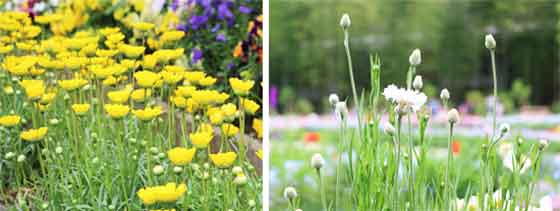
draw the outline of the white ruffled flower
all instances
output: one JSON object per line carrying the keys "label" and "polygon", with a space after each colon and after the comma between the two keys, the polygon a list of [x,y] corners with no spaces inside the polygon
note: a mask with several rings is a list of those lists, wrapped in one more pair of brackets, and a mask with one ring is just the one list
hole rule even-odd
{"label": "white ruffled flower", "polygon": [[419,110],[427,101],[427,97],[424,93],[412,90],[408,90],[404,88],[399,88],[392,84],[384,89],[383,94],[388,101],[397,105],[397,109],[401,114],[411,112],[415,112]]}

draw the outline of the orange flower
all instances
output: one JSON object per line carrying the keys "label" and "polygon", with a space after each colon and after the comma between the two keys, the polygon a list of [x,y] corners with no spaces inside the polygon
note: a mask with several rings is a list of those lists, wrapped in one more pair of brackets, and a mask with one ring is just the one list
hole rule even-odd
{"label": "orange flower", "polygon": [[242,57],[243,55],[242,42],[239,42],[235,48],[233,54],[234,57],[237,58]]}

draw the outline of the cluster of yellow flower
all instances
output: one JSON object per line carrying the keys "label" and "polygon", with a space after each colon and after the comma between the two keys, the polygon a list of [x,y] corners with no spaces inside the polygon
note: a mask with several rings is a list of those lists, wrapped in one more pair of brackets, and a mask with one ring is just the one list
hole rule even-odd
{"label": "cluster of yellow flower", "polygon": [[[96,8],[95,3],[88,6],[83,2],[76,1],[65,6],[69,10],[62,10],[53,14],[37,16],[32,20],[25,12],[0,12],[0,52],[1,70],[9,74],[11,80],[1,81],[6,94],[13,94],[15,90],[22,90],[27,100],[25,104],[34,106],[27,110],[32,115],[29,122],[25,114],[4,114],[0,109],[0,126],[18,130],[21,122],[31,123],[32,127],[27,124],[20,126],[29,129],[19,132],[21,139],[30,142],[38,142],[48,136],[49,128],[42,114],[49,112],[51,105],[62,106],[72,111],[72,118],[85,120],[114,119],[110,123],[121,121],[133,121],[150,124],[166,113],[169,142],[167,154],[168,160],[175,166],[190,165],[198,151],[208,153],[203,162],[212,162],[216,168],[230,168],[239,157],[230,144],[247,144],[241,141],[228,142],[228,138],[244,140],[245,115],[255,115],[261,106],[249,97],[256,82],[233,77],[223,81],[200,70],[192,70],[187,64],[184,48],[175,48],[177,42],[185,36],[184,32],[176,30],[168,24],[159,25],[138,21],[124,24],[131,28],[110,28],[79,30],[81,25],[88,17],[87,13],[79,14],[75,12]],[[185,184],[168,183],[167,185],[142,188],[136,193],[145,205],[175,201],[183,195],[188,188]],[[182,146],[175,146],[176,125],[188,120],[188,116],[194,120],[190,130],[182,129]],[[257,137],[262,139],[262,119],[253,118],[252,126]],[[215,136],[222,136],[220,151],[207,150]],[[255,153],[262,160],[262,150]],[[245,177],[241,171],[236,178]],[[134,36],[126,38],[130,31]],[[247,161],[239,160],[240,166]]]}

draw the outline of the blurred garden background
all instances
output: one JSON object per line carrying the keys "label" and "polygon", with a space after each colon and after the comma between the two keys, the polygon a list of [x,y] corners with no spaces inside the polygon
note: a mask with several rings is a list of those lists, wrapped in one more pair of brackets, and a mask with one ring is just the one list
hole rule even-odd
{"label": "blurred garden background", "polygon": [[[428,106],[432,112],[430,136],[434,152],[434,160],[438,160],[437,151],[446,148],[445,114],[439,101],[440,89],[450,89],[452,106],[458,108],[462,117],[454,144],[457,150],[457,156],[464,157],[457,168],[466,169],[463,178],[465,183],[476,183],[477,167],[474,161],[482,139],[488,135],[491,128],[490,116],[492,79],[491,75],[490,56],[484,45],[484,34],[493,34],[497,42],[496,54],[499,93],[498,106],[498,122],[511,124],[513,133],[503,145],[510,144],[514,136],[523,135],[528,143],[534,143],[541,138],[551,140],[552,144],[544,160],[543,181],[538,187],[537,195],[550,201],[553,207],[560,208],[560,53],[560,2],[543,0],[533,1],[515,0],[507,1],[452,1],[448,0],[406,1],[374,0],[362,1],[304,1],[270,0],[270,80],[271,136],[271,194],[273,210],[279,210],[287,204],[281,195],[284,187],[290,185],[300,188],[303,210],[319,210],[320,204],[309,159],[316,152],[328,152],[327,165],[332,167],[336,157],[337,123],[327,99],[329,94],[336,93],[350,103],[351,89],[343,43],[343,33],[338,21],[344,12],[350,14],[352,22],[350,29],[350,43],[358,92],[370,86],[369,54],[377,54],[381,59],[381,88],[393,83],[401,86],[409,65],[408,57],[414,48],[422,49],[422,63],[416,72],[423,77],[424,85],[423,91],[429,97]],[[355,117],[351,117],[350,123],[356,125]]]}

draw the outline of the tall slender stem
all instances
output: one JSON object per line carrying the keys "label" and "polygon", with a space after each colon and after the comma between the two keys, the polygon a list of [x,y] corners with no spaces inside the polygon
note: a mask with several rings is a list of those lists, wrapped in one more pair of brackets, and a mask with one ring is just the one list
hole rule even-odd
{"label": "tall slender stem", "polygon": [[444,193],[444,201],[445,207],[446,209],[450,209],[449,203],[450,197],[450,193],[449,186],[450,188],[449,179],[449,173],[451,169],[452,161],[452,154],[451,145],[453,134],[453,123],[450,123],[449,132],[448,143],[448,147],[447,162],[445,174]]}
{"label": "tall slender stem", "polygon": [[492,133],[492,137],[494,140],[496,133],[496,126],[497,106],[497,81],[497,77],[495,61],[495,50],[490,50],[491,59],[493,76],[493,120],[492,118],[493,124],[492,122],[493,128]]}
{"label": "tall slender stem", "polygon": [[325,192],[325,190],[323,186],[323,183],[320,169],[316,169],[317,173],[319,182],[319,186],[320,190],[322,206],[323,207],[323,211],[327,211],[328,210],[327,205],[326,197]]}
{"label": "tall slender stem", "polygon": [[[412,126],[410,114],[411,113],[407,114],[408,135],[409,143],[409,169],[410,173],[409,178],[409,186],[408,190],[410,195],[410,197],[409,201],[412,202],[416,201],[414,197],[414,189],[415,191],[414,182],[414,176],[415,176],[414,172],[413,159],[415,156],[413,140],[412,135]],[[411,209],[414,209],[414,205],[415,204],[411,203]]]}
{"label": "tall slender stem", "polygon": [[361,120],[360,116],[361,114],[357,91],[356,92],[356,87],[354,78],[353,73],[353,69],[352,60],[350,52],[349,41],[349,34],[347,29],[345,29],[344,32],[344,42],[345,50],[348,62],[348,67],[350,79],[353,95],[355,105],[357,110],[358,130],[358,140],[361,140],[361,133],[360,131],[362,127],[361,126]]}
{"label": "tall slender stem", "polygon": [[395,210],[399,210],[399,203],[400,187],[398,177],[400,164],[401,150],[400,152],[401,134],[401,116],[399,115],[397,115],[397,143],[396,147],[397,153],[396,166],[395,181],[394,181],[396,188],[396,198],[394,199],[395,205]]}

